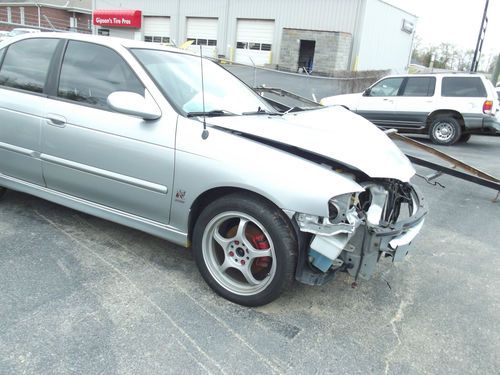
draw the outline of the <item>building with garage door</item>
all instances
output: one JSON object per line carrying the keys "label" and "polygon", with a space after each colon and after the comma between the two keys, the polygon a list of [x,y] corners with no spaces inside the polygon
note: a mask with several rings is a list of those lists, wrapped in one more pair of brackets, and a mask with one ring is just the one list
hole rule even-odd
{"label": "building with garage door", "polygon": [[199,51],[201,45],[204,54],[250,65],[270,65],[293,71],[304,70],[327,74],[339,70],[369,70],[390,69],[395,72],[405,72],[408,65],[413,40],[416,17],[410,13],[379,0],[153,0],[94,0],[93,24],[95,33],[160,43],[170,43],[179,45],[191,39],[190,49]]}

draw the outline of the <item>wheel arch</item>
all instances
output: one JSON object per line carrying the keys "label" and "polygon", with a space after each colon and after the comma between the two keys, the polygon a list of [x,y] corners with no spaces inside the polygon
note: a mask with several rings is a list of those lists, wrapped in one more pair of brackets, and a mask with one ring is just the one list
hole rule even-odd
{"label": "wheel arch", "polygon": [[428,116],[426,122],[426,131],[429,131],[431,125],[435,118],[439,116],[450,116],[458,121],[463,132],[465,129],[465,122],[463,117],[460,112],[450,109],[441,109],[431,112]]}
{"label": "wheel arch", "polygon": [[[254,191],[239,187],[226,186],[222,186],[209,189],[200,194],[193,202],[191,206],[188,218],[188,238],[191,243],[195,224],[199,216],[205,207],[215,200],[227,195],[237,193],[244,193],[266,201],[281,210],[272,200]],[[287,219],[290,226],[293,227],[291,220],[285,213],[284,215]]]}

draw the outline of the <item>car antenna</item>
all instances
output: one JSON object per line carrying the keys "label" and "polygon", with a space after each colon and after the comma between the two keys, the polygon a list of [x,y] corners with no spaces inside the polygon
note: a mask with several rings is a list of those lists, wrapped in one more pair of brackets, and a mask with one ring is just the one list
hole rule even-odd
{"label": "car antenna", "polygon": [[206,118],[205,105],[204,84],[203,60],[202,47],[202,45],[200,45],[200,57],[201,75],[202,95],[202,102],[203,122],[203,126],[202,139],[207,139],[209,135],[209,133],[206,126]]}

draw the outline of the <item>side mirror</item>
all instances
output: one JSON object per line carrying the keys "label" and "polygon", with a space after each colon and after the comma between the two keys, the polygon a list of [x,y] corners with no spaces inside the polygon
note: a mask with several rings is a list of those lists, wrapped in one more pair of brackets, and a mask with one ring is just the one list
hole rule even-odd
{"label": "side mirror", "polygon": [[371,92],[371,88],[367,88],[363,93],[363,96],[370,96]]}
{"label": "side mirror", "polygon": [[160,109],[152,99],[147,99],[139,94],[131,92],[122,91],[118,91],[110,94],[107,99],[108,105],[117,112],[139,117],[148,120],[155,120],[161,117],[161,113]]}

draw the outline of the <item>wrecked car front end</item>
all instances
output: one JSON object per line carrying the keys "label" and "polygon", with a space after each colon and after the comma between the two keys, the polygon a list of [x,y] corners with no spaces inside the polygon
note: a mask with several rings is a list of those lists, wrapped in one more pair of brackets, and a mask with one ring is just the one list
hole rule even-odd
{"label": "wrecked car front end", "polygon": [[312,285],[323,284],[338,272],[347,272],[356,279],[368,279],[373,275],[377,262],[384,257],[390,257],[395,261],[400,261],[409,253],[412,241],[422,228],[427,210],[424,198],[410,181],[416,172],[408,159],[386,135],[366,120],[340,107],[328,107],[319,109],[262,118],[257,121],[245,117],[237,119],[220,118],[215,121],[218,128],[248,140],[272,150],[280,151],[289,156],[289,165],[273,157],[259,164],[259,171],[269,167],[268,160],[280,166],[282,177],[280,181],[267,179],[266,191],[282,185],[282,180],[296,174],[292,166],[304,161],[311,163],[301,169],[301,177],[281,187],[280,192],[273,201],[291,218],[299,241],[299,249],[296,277],[298,281]]}
{"label": "wrecked car front end", "polygon": [[417,188],[409,183],[391,179],[379,179],[359,184],[366,190],[360,193],[346,194],[329,200],[329,218],[297,213],[294,217],[301,238],[296,277],[298,281],[311,285],[322,285],[338,272],[347,272],[356,279],[361,278],[367,280],[373,275],[378,261],[384,257],[390,257],[395,261],[402,261],[411,249],[411,243],[422,227],[428,210],[425,200]]}

